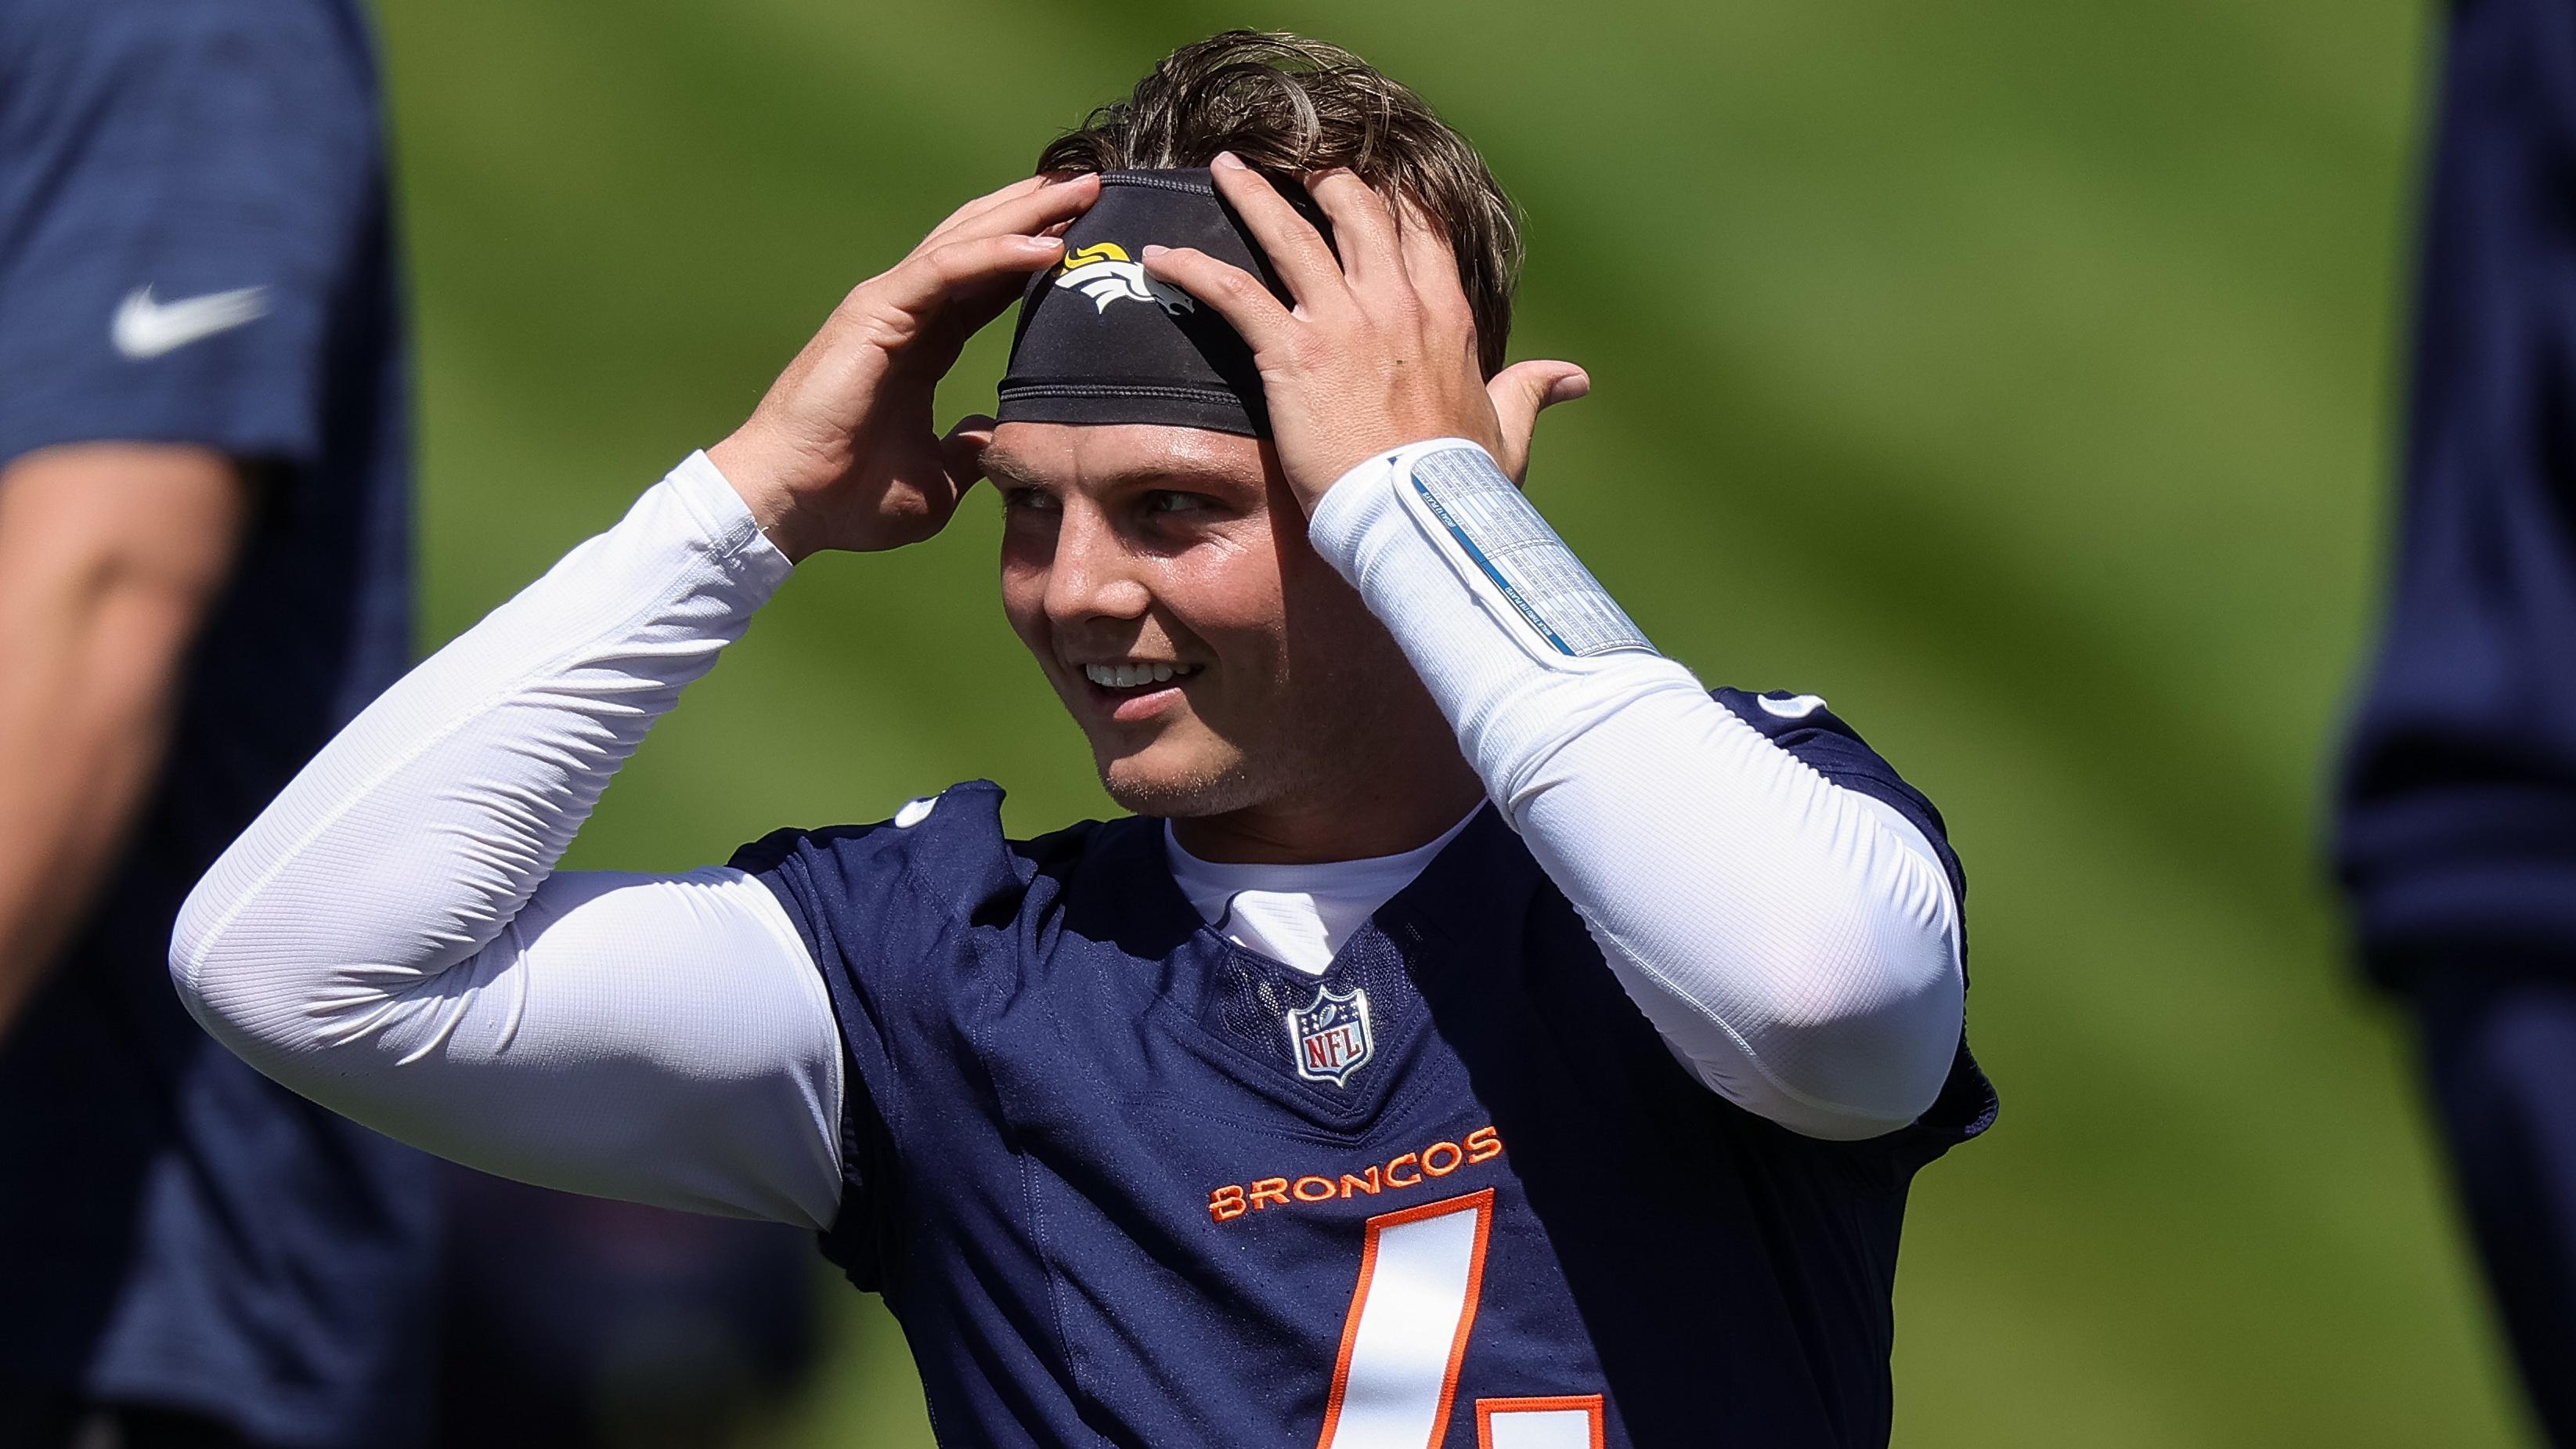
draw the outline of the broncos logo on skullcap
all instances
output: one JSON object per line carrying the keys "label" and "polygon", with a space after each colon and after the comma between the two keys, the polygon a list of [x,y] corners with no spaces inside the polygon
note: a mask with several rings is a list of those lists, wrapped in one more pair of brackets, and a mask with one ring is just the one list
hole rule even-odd
{"label": "broncos logo on skullcap", "polygon": [[1179,288],[1148,276],[1139,262],[1132,260],[1122,246],[1112,242],[1100,242],[1069,252],[1062,262],[1062,273],[1054,280],[1057,287],[1078,291],[1092,300],[1098,312],[1104,312],[1113,301],[1128,300],[1154,303],[1171,316],[1195,309],[1195,301]]}

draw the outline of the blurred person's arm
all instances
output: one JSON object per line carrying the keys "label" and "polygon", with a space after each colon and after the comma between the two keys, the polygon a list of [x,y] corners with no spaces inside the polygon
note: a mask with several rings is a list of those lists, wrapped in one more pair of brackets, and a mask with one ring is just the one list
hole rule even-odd
{"label": "blurred person's arm", "polygon": [[0,1031],[6,1033],[100,908],[99,887],[157,782],[179,713],[185,663],[241,553],[255,494],[243,472],[250,459],[299,490],[340,484],[320,472],[334,394],[356,383],[332,339],[358,326],[349,299],[365,296],[383,215],[371,83],[325,6],[119,6],[117,20],[73,25],[65,7],[0,7],[0,172],[8,178],[0,259],[0,656]]}
{"label": "blurred person's arm", "polygon": [[248,506],[233,462],[209,449],[180,445],[97,443],[47,448],[19,457],[0,470],[0,1035],[9,1030],[96,896],[159,771],[176,713],[185,656],[235,560]]}

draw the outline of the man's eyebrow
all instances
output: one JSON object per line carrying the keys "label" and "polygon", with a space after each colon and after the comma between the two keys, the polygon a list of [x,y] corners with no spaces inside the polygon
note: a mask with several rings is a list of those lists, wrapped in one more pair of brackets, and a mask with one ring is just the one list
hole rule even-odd
{"label": "man's eyebrow", "polygon": [[[1092,480],[1092,487],[1115,491],[1157,487],[1202,490],[1219,487],[1260,487],[1259,483],[1212,471],[1200,471],[1158,462],[1142,464]],[[988,449],[981,460],[988,479],[998,487],[1044,487],[1051,486],[1009,454]]]}
{"label": "man's eyebrow", "polygon": [[987,478],[997,486],[1032,486],[1034,482],[1027,470],[1010,455],[994,449],[987,449],[981,460]]}

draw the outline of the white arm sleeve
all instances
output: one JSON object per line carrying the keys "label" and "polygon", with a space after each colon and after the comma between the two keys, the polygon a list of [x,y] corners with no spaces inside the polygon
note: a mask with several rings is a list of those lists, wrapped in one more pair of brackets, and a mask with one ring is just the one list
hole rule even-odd
{"label": "white arm sleeve", "polygon": [[1365,462],[1330,489],[1310,521],[1314,542],[1387,624],[1452,724],[1488,791],[1586,922],[1613,971],[1677,1056],[1725,1098],[1806,1135],[1842,1140],[1879,1135],[1911,1122],[1936,1099],[1954,1055],[1965,1010],[1956,903],[1929,843],[1892,807],[1832,783],[1714,701],[1684,667],[1658,656],[1480,447],[1445,438]]}
{"label": "white arm sleeve", "polygon": [[603,872],[552,874],[555,862],[646,730],[741,631],[790,570],[712,463],[697,453],[641,497],[625,518],[395,684],[328,745],[213,867],[181,911],[171,953],[174,981],[194,1016],[221,1041],[279,1083],[389,1135],[475,1167],[548,1186],[699,1211],[825,1226],[840,1196],[841,1051],[824,984],[785,911],[761,882],[729,868],[662,877]]}

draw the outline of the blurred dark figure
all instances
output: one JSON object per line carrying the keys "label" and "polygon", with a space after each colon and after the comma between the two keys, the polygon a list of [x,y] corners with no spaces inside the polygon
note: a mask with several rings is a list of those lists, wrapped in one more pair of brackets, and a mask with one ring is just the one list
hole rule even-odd
{"label": "blurred dark figure", "polygon": [[2453,6],[2424,246],[2399,560],[2384,642],[2346,759],[2338,855],[2368,969],[2414,1008],[2431,1092],[2487,1278],[2540,1420],[2554,1443],[2576,1447],[2576,5],[2566,0],[2466,0]]}
{"label": "blurred dark figure", "polygon": [[426,1427],[436,1179],[427,1160],[276,1088],[202,1035],[172,993],[167,966],[172,919],[188,888],[313,751],[404,667],[409,644],[406,391],[372,45],[355,0],[10,0],[0,7],[0,1446],[258,1445],[302,1449],[418,1443]]}
{"label": "blurred dark figure", "polygon": [[737,1221],[553,1192],[448,1167],[451,1206],[438,1442],[456,1449],[713,1449],[734,1442],[793,1389],[814,1357],[815,1251],[811,1234],[785,1225]]}

